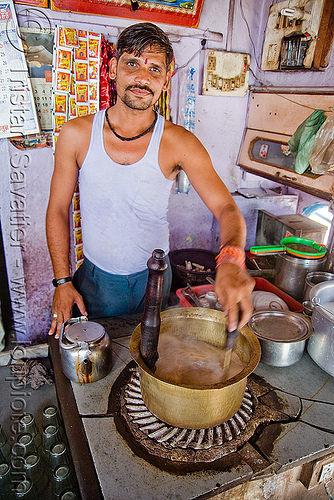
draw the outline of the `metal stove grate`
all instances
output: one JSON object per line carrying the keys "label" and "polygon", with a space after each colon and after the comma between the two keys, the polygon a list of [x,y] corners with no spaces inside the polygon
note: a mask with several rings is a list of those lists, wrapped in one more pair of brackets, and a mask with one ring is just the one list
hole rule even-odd
{"label": "metal stove grate", "polygon": [[124,387],[126,411],[133,423],[137,424],[139,428],[147,437],[168,449],[179,448],[186,449],[191,448],[195,450],[206,450],[216,446],[220,446],[236,438],[246,428],[248,421],[252,418],[253,408],[252,396],[247,387],[240,408],[232,418],[220,425],[206,429],[185,429],[171,426],[162,421],[152,414],[145,404],[142,398],[140,384],[140,373],[136,370]]}
{"label": "metal stove grate", "polygon": [[[253,373],[248,377],[245,395],[240,409],[230,420],[219,426],[208,429],[195,430],[176,428],[167,424],[156,417],[148,410],[142,398],[140,387],[140,371],[134,360],[123,369],[112,386],[109,398],[108,413],[114,416],[116,428],[135,454],[153,465],[170,472],[180,474],[202,470],[214,469],[227,470],[232,466],[237,466],[243,460],[249,461],[251,456],[258,470],[260,459],[262,468],[266,466],[267,461],[259,457],[259,453],[249,455],[251,447],[250,440],[254,435],[259,426],[286,421],[287,417],[285,406],[277,396],[273,388],[262,379]],[[273,433],[271,438],[276,440],[277,434]],[[266,395],[264,405],[260,400]]]}

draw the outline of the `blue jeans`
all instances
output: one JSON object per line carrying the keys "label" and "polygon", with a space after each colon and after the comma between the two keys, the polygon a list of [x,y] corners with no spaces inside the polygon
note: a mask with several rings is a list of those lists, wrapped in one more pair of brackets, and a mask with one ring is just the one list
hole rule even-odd
{"label": "blue jeans", "polygon": [[[82,296],[90,319],[139,313],[144,310],[145,295],[148,276],[148,269],[131,275],[114,275],[104,271],[93,264],[85,257],[83,263],[75,273],[73,279],[73,284]],[[168,267],[164,274],[164,284],[162,308],[167,307],[172,278],[172,272],[168,256],[166,256]]]}

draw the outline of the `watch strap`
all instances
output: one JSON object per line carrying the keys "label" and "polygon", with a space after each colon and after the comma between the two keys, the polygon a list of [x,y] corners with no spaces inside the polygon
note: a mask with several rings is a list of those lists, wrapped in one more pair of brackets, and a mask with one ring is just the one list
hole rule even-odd
{"label": "watch strap", "polygon": [[62,284],[72,281],[72,280],[71,276],[67,276],[69,277],[59,279],[55,279],[55,277],[52,282],[54,287],[57,287]]}

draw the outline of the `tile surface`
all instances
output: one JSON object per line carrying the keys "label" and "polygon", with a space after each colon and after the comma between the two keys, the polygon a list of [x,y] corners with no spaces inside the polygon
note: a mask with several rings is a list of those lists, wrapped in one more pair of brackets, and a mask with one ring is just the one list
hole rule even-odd
{"label": "tile surface", "polygon": [[123,369],[132,359],[128,348],[129,342],[129,337],[121,338],[116,341],[112,341],[112,368],[108,375],[102,379],[92,383],[80,384],[72,381],[72,386],[78,409],[80,415],[95,415],[106,414],[108,407],[108,400],[111,388],[117,377]]}
{"label": "tile surface", "polygon": [[[129,352],[129,337],[113,339],[113,365],[110,374],[102,380],[93,384],[81,385],[73,384],[78,406],[83,422],[105,500],[156,500],[160,499],[173,500],[189,500],[208,493],[213,494],[216,489],[223,485],[227,488],[232,480],[248,481],[252,473],[251,467],[244,463],[225,472],[217,471],[206,471],[190,473],[180,476],[161,471],[135,454],[117,431],[113,417],[98,417],[106,412],[109,394],[113,383],[121,371],[132,358]],[[300,361],[291,367],[279,368],[271,367],[260,363],[254,372],[278,390],[278,397],[283,396],[289,401],[288,405],[292,418],[297,418],[300,409],[302,422],[281,423],[279,436],[273,441],[265,438],[265,433],[270,436],[272,426],[265,427],[262,439],[258,441],[259,448],[271,462],[275,462],[282,470],[298,465],[303,461],[312,460],[315,454],[327,454],[334,450],[334,434],[313,426],[333,429],[333,404],[324,404],[333,402],[334,386],[334,379],[319,368],[305,352]],[[270,450],[266,448],[268,442],[272,444]]]}
{"label": "tile surface", "polygon": [[179,476],[162,471],[135,455],[117,431],[112,416],[103,419],[83,418],[84,427],[89,441],[92,454],[105,500],[187,500],[216,489],[218,484],[225,484],[235,479],[249,476],[253,470],[247,465],[241,465],[229,472],[211,471],[194,472]]}
{"label": "tile surface", "polygon": [[261,376],[274,387],[290,393],[302,398],[320,399],[324,401],[329,401],[333,402],[334,386],[334,378],[329,375],[320,368],[319,368],[305,351],[302,357],[298,362],[291,366],[285,367],[273,367],[260,362],[255,371],[257,375]]}

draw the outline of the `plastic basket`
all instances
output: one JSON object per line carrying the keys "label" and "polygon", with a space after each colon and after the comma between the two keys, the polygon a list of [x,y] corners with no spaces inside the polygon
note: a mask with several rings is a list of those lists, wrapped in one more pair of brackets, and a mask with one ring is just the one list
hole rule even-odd
{"label": "plastic basket", "polygon": [[[275,294],[285,302],[289,308],[289,310],[294,312],[299,313],[303,312],[303,305],[295,299],[275,286],[265,279],[258,277],[254,277],[256,284],[255,283],[254,291],[258,290],[263,291],[267,291]],[[210,284],[205,285],[197,286],[192,287],[196,295],[200,297],[204,295],[209,291],[213,291],[214,286]],[[181,288],[176,291],[176,294],[180,301],[180,307],[192,307],[192,304],[184,297],[182,292],[183,288]]]}

